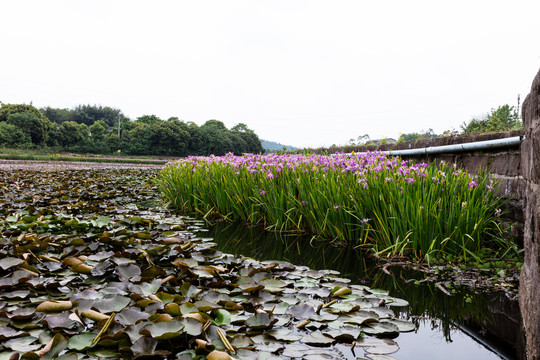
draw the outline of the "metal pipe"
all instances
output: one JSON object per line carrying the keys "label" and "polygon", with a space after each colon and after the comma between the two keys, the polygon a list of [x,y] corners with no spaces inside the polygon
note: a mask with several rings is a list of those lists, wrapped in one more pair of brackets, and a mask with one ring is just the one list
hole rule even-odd
{"label": "metal pipe", "polygon": [[511,147],[519,145],[524,140],[525,136],[516,136],[514,137],[468,143],[421,148],[400,150],[381,151],[381,153],[394,156],[427,155],[441,153],[445,153],[469,151],[485,150],[489,149]]}

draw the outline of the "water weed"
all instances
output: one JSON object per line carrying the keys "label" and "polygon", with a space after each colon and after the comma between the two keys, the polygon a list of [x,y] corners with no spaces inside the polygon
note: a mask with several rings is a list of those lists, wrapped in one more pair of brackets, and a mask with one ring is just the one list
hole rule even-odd
{"label": "water weed", "polygon": [[515,248],[510,241],[506,240],[500,217],[504,200],[496,196],[497,184],[485,173],[470,174],[450,164],[415,164],[378,153],[363,154],[309,155],[255,155],[251,154],[185,158],[165,165],[158,178],[158,186],[169,205],[186,212],[197,212],[207,217],[212,216],[240,220],[250,223],[261,223],[274,230],[307,232],[338,243],[349,243],[368,247],[381,256],[407,256],[422,260],[441,253],[460,256],[465,260],[475,258],[483,248],[504,253],[514,252]]}

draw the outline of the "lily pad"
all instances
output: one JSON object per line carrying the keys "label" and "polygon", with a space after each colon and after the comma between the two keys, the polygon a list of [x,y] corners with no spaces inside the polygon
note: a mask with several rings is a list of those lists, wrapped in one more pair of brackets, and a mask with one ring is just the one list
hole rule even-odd
{"label": "lily pad", "polygon": [[254,329],[267,329],[271,327],[276,321],[277,323],[277,319],[272,318],[270,314],[269,314],[265,312],[261,313],[257,313],[246,320],[246,325]]}
{"label": "lily pad", "polygon": [[94,346],[93,341],[97,334],[93,333],[91,333],[85,332],[87,333],[82,333],[72,336],[69,340],[68,346],[67,346],[69,349],[81,351],[86,350],[93,347]]}
{"label": "lily pad", "polygon": [[144,327],[140,330],[140,334],[146,335],[151,337],[157,340],[168,340],[182,335],[182,331],[184,328],[184,324],[177,320],[172,320],[170,321],[157,323],[148,325]]}
{"label": "lily pad", "polygon": [[370,354],[385,355],[394,353],[398,351],[399,347],[397,343],[392,340],[388,339],[372,338],[366,338],[368,337],[360,339],[356,342],[356,346],[364,347],[365,351]]}
{"label": "lily pad", "polygon": [[24,260],[18,258],[10,257],[6,257],[1,259],[0,260],[0,268],[3,270],[7,270],[14,267],[18,266],[24,263]]}
{"label": "lily pad", "polygon": [[362,331],[366,333],[366,334],[382,336],[395,336],[399,334],[399,330],[398,326],[391,323],[373,322],[367,324],[362,327]]}
{"label": "lily pad", "polygon": [[114,296],[104,299],[95,301],[93,307],[98,311],[105,314],[113,312],[118,312],[124,309],[131,301],[130,297],[121,296]]}
{"label": "lily pad", "polygon": [[315,313],[315,309],[311,306],[306,304],[300,304],[302,305],[298,305],[290,307],[289,310],[285,313],[291,314],[294,318],[298,320],[302,320],[307,319]]}
{"label": "lily pad", "polygon": [[333,344],[335,341],[333,338],[323,334],[322,333],[317,331],[318,332],[314,332],[307,336],[303,337],[301,341],[306,344],[309,345],[319,347],[327,347]]}

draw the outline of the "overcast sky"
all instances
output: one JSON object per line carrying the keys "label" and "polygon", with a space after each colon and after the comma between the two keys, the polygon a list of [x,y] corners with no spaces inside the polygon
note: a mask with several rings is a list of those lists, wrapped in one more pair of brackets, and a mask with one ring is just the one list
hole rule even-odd
{"label": "overcast sky", "polygon": [[540,66],[540,0],[373,1],[261,0],[198,1],[48,0],[0,0],[0,100],[4,103],[31,103],[38,107],[71,108],[80,104],[93,104],[119,108],[131,119],[152,113],[164,119],[174,116],[202,125],[208,119],[222,120],[229,128],[242,121],[261,138],[299,147],[343,144],[366,133],[372,138],[391,137],[432,128],[436,133],[459,128],[460,124],[504,104],[516,106],[518,93],[524,99]]}

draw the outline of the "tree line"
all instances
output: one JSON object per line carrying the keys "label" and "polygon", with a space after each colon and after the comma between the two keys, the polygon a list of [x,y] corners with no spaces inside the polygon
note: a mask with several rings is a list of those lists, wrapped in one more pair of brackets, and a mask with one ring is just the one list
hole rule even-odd
{"label": "tree line", "polygon": [[[502,132],[522,129],[523,125],[514,107],[506,104],[494,109],[493,107],[490,112],[479,117],[474,117],[468,122],[463,122],[460,127],[462,131],[452,130],[447,130],[440,134],[435,133],[433,129],[424,130],[419,132],[401,133],[399,138],[397,139],[397,143],[430,139],[448,136],[474,134],[496,132]],[[369,135],[365,134],[355,138],[350,139],[347,146],[359,146],[369,143]],[[377,143],[382,144],[387,143],[386,138],[377,140]]]}
{"label": "tree line", "polygon": [[461,135],[494,132],[501,132],[522,129],[523,125],[514,107],[506,104],[494,109],[493,107],[490,112],[479,117],[472,118],[469,122],[465,122],[460,126],[461,131],[455,131],[447,130],[440,134],[436,134],[431,128],[425,131],[401,134],[398,142],[409,141],[414,141],[424,139],[428,139],[461,134]]}
{"label": "tree line", "polygon": [[20,104],[0,104],[0,146],[5,147],[30,148],[39,148],[48,147],[71,152],[108,154],[119,151],[131,155],[163,155],[167,156],[214,155],[219,156],[231,152],[236,154],[249,153],[261,153],[263,149],[260,140],[256,134],[244,124],[240,123],[229,129],[219,120],[209,120],[200,126],[192,122],[185,122],[176,117],[164,120],[154,115],[145,115],[132,120],[127,117],[118,109],[93,105],[80,105],[70,109],[64,109],[48,107],[38,109],[32,105]]}

